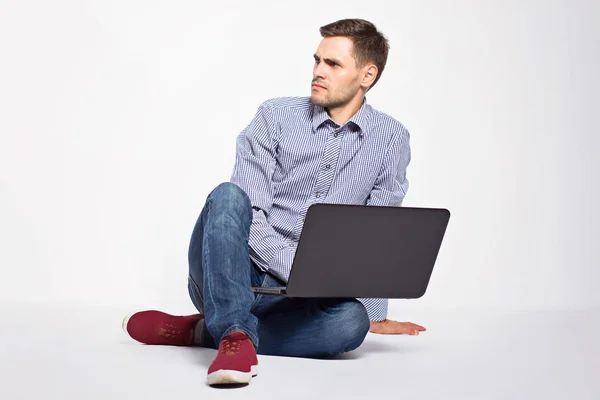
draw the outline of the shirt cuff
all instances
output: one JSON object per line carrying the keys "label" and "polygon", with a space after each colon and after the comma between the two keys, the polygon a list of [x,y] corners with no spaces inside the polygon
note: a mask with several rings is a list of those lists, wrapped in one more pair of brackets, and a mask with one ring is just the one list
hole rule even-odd
{"label": "shirt cuff", "polygon": [[370,321],[379,321],[387,319],[388,309],[388,299],[376,298],[359,298],[358,300],[364,305],[367,311]]}
{"label": "shirt cuff", "polygon": [[286,244],[286,247],[283,247],[276,255],[269,266],[269,272],[276,277],[286,283],[288,282],[292,264],[295,256],[295,246],[293,249]]}

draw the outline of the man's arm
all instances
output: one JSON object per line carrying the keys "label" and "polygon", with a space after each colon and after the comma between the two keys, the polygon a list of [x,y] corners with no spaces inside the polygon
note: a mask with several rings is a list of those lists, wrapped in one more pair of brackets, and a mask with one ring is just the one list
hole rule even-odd
{"label": "man's arm", "polygon": [[[366,204],[372,206],[401,206],[409,185],[406,175],[406,171],[411,159],[410,142],[409,144],[410,135],[406,129],[402,129],[391,141],[387,152],[383,161],[381,170],[375,182]],[[371,322],[371,332],[378,333],[401,333],[416,334],[426,328],[410,323],[387,320],[388,304],[388,299],[358,299],[366,306]]]}
{"label": "man's arm", "polygon": [[[410,160],[410,154],[409,135],[408,131],[404,129],[395,135],[391,141],[383,161],[381,169],[368,198],[366,204],[372,206],[400,206],[408,189],[408,181],[406,177],[406,170]],[[388,305],[388,299],[359,299],[365,306],[367,310],[371,321],[381,321],[387,319]]]}
{"label": "man's arm", "polygon": [[366,204],[374,206],[401,206],[409,185],[406,175],[406,171],[411,159],[410,140],[409,132],[403,128],[391,141],[382,164],[382,167],[368,198]]}
{"label": "man's arm", "polygon": [[260,105],[255,116],[251,122],[238,136],[236,140],[236,158],[230,182],[236,184],[248,194],[253,208],[253,217],[249,240],[250,256],[257,265],[287,283],[294,254],[282,238],[267,221],[267,217],[273,205],[273,191],[272,178],[275,168],[275,144],[278,136],[278,132],[266,101]]}

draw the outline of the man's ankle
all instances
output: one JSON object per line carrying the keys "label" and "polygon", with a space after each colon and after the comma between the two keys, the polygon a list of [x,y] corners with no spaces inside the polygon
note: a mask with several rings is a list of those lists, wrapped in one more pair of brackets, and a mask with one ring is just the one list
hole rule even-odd
{"label": "man's ankle", "polygon": [[204,323],[204,319],[200,319],[196,324],[194,328],[193,337],[193,344],[194,346],[205,347],[205,343],[204,334],[205,330]]}

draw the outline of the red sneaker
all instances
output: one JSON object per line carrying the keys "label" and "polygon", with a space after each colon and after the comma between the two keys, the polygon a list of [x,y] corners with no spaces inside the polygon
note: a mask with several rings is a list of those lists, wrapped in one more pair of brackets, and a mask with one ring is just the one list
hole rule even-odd
{"label": "red sneaker", "polygon": [[151,345],[161,345],[192,346],[194,337],[194,329],[198,321],[204,317],[200,314],[184,316],[176,316],[153,310],[148,311],[141,311],[125,317],[122,323],[123,329],[130,337],[139,342]]}
{"label": "red sneaker", "polygon": [[244,332],[236,331],[222,339],[220,343],[217,356],[209,368],[208,373],[208,385],[232,384],[249,383],[252,377],[256,376],[258,371],[258,361],[256,351],[249,337]]}

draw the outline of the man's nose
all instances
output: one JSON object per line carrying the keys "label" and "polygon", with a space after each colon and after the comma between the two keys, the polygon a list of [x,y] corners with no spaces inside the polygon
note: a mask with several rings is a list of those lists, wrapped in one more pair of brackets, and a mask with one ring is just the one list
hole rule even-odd
{"label": "man's nose", "polygon": [[318,79],[316,78],[324,79],[324,72],[322,67],[322,63],[316,65],[313,70],[313,78]]}

